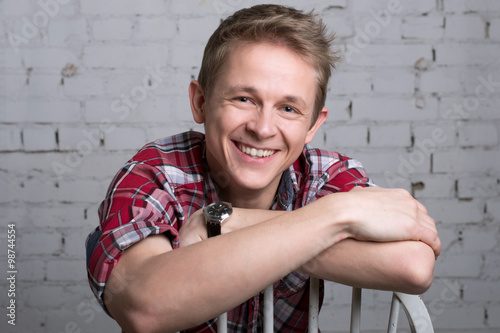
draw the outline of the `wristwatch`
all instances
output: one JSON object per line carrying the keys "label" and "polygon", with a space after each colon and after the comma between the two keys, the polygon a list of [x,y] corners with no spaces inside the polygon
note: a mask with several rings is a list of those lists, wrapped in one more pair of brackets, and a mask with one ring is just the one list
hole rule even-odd
{"label": "wristwatch", "polygon": [[221,227],[223,223],[229,219],[232,213],[232,207],[230,203],[226,202],[216,202],[211,204],[210,204],[203,210],[207,226],[208,238],[212,237],[217,236],[221,234]]}

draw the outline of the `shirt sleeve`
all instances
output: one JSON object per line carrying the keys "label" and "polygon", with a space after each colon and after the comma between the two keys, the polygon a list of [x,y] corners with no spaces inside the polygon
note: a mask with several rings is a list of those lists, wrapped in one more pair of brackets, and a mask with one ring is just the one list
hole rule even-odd
{"label": "shirt sleeve", "polygon": [[356,186],[367,187],[375,185],[368,176],[361,162],[356,160],[339,154],[338,159],[333,165],[326,170],[326,175],[328,179],[325,184],[324,190],[335,190],[335,192],[347,192]]}
{"label": "shirt sleeve", "polygon": [[307,203],[332,193],[341,192],[347,192],[357,186],[365,187],[372,186],[376,186],[368,176],[365,170],[360,162],[356,160],[336,152],[327,151],[306,147],[309,179],[309,187],[307,197]]}
{"label": "shirt sleeve", "polygon": [[165,234],[170,240],[174,249],[179,246],[178,222],[179,216],[183,216],[181,206],[177,201],[172,190],[163,173],[156,167],[145,163],[132,161],[128,163],[120,170],[111,183],[106,197],[99,207],[99,214],[100,224],[88,237],[86,243],[88,280],[94,295],[106,311],[102,297],[108,277],[122,254],[127,248],[150,235]]}

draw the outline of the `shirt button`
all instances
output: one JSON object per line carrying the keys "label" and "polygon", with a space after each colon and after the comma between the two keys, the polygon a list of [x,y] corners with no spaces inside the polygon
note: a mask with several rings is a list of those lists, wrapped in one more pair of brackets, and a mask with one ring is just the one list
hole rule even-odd
{"label": "shirt button", "polygon": [[284,291],[286,288],[286,284],[284,282],[280,282],[282,283],[279,283],[278,288],[279,291]]}
{"label": "shirt button", "polygon": [[251,303],[252,307],[255,307],[255,302],[253,299]]}

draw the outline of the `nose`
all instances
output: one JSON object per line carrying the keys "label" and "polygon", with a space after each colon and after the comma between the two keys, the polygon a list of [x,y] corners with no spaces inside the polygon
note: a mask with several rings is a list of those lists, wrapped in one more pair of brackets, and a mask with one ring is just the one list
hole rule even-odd
{"label": "nose", "polygon": [[252,132],[257,139],[261,140],[266,139],[274,136],[277,132],[277,122],[276,116],[273,111],[271,107],[262,107],[254,113],[252,118],[248,122],[246,127],[248,131]]}

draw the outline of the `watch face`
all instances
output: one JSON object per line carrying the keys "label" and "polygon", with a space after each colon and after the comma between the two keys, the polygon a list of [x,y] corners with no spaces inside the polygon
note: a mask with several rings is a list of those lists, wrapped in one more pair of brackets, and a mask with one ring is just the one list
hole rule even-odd
{"label": "watch face", "polygon": [[216,220],[222,221],[223,220],[230,216],[232,212],[232,208],[228,205],[224,203],[218,202],[211,204],[206,207],[206,214],[208,215],[212,218]]}

